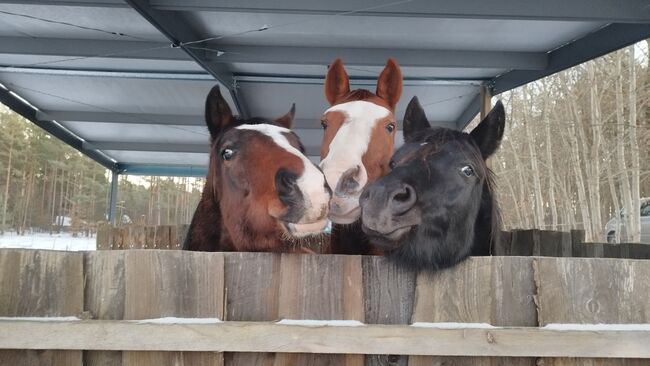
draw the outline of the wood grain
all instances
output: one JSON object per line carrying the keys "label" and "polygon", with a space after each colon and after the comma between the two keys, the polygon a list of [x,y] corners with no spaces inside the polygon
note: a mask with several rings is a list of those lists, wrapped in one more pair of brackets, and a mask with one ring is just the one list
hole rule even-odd
{"label": "wood grain", "polygon": [[[203,253],[179,251],[139,250],[129,250],[124,253],[125,275],[125,319],[143,319],[165,317],[223,318],[224,288],[224,262],[222,253]],[[123,352],[123,365],[218,365],[223,363],[222,354],[196,355],[167,352]],[[183,363],[190,358],[191,362]]]}
{"label": "wood grain", "polygon": [[[406,325],[369,325],[352,327],[284,325],[260,322],[226,322],[214,324],[142,324],[126,321],[74,321],[70,322],[48,321],[0,320],[0,327],[8,331],[0,334],[0,348],[16,348],[31,349],[50,348],[78,350],[83,349],[112,350],[117,349],[150,351],[152,356],[161,350],[178,351],[217,352],[227,351],[246,352],[268,352],[297,353],[306,352],[329,354],[347,353],[432,355],[520,357],[528,356],[543,357],[650,358],[650,330],[627,331],[615,330],[555,330],[532,327],[509,327],[485,329],[469,328],[453,329],[425,328]],[[150,358],[165,363],[173,353]],[[173,361],[183,360],[178,355]]]}
{"label": "wood grain", "polygon": [[[0,253],[0,316],[9,317],[42,317],[81,316],[83,309],[83,254],[78,252],[74,253],[53,251],[37,250],[3,249]],[[82,365],[82,351],[62,351],[6,350],[0,350],[0,365],[50,365],[55,366]],[[11,332],[0,326],[0,333],[12,336]]]}

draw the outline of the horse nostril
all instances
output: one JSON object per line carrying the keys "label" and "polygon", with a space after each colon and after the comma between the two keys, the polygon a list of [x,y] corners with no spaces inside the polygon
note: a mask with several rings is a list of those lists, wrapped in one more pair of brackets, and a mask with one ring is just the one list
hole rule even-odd
{"label": "horse nostril", "polygon": [[335,190],[335,193],[342,195],[347,195],[352,194],[356,192],[361,188],[359,183],[360,179],[359,175],[361,171],[361,167],[357,164],[355,167],[351,168],[344,172],[339,181]]}
{"label": "horse nostril", "polygon": [[417,200],[417,196],[414,188],[408,184],[404,184],[393,192],[390,199],[389,205],[392,210],[395,214],[402,214],[406,212],[414,206]]}
{"label": "horse nostril", "polygon": [[285,169],[280,169],[276,174],[275,180],[278,197],[282,202],[286,204],[290,204],[298,191],[297,182],[297,176]]}

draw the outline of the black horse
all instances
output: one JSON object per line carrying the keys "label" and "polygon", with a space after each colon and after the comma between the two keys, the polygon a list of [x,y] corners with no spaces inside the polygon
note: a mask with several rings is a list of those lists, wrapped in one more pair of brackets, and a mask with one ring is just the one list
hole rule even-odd
{"label": "black horse", "polygon": [[360,197],[362,229],[369,236],[372,243],[384,251],[387,256],[411,267],[436,270],[452,266],[471,255],[490,255],[492,238],[499,226],[498,212],[493,193],[493,179],[485,161],[499,146],[504,132],[505,118],[504,107],[500,101],[470,134],[444,128],[432,128],[416,96],[408,105],[404,119],[405,144],[394,154],[390,162],[391,172],[368,186]]}

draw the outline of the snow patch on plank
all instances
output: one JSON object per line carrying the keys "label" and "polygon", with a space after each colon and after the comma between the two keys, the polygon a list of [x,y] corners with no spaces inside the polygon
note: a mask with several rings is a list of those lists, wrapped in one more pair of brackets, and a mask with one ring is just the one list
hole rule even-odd
{"label": "snow patch on plank", "polygon": [[445,322],[416,322],[410,325],[413,327],[426,328],[451,329],[495,329],[500,328],[487,323],[467,323]]}
{"label": "snow patch on plank", "polygon": [[164,318],[159,318],[136,320],[131,321],[140,324],[215,324],[223,322],[218,318],[190,318],[168,317],[162,317]]}
{"label": "snow patch on plank", "polygon": [[56,321],[64,322],[73,321],[78,321],[82,319],[74,316],[67,316],[65,317],[0,317],[0,320],[19,321],[37,321],[41,322]]}
{"label": "snow patch on plank", "polygon": [[559,323],[551,323],[541,328],[547,330],[586,331],[650,331],[650,323],[640,324],[605,324],[601,323],[595,324]]}
{"label": "snow patch on plank", "polygon": [[353,320],[312,320],[290,319],[283,319],[275,323],[281,325],[289,325],[312,326],[314,327],[319,326],[347,327],[365,326],[365,324],[359,321]]}

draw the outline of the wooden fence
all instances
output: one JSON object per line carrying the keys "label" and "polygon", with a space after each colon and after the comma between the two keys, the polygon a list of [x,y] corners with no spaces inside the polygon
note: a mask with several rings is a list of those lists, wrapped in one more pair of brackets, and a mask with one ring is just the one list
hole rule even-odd
{"label": "wooden fence", "polygon": [[[162,250],[125,250],[82,252],[66,252],[8,249],[0,250],[0,318],[0,335],[0,365],[414,365],[650,365],[650,262],[624,259],[521,257],[474,257],[451,269],[434,273],[406,271],[381,257],[251,253],[202,253]],[[303,320],[346,320],[358,323],[316,323]],[[23,318],[18,317],[77,317],[84,320]]]}
{"label": "wooden fence", "polygon": [[[650,259],[650,245],[629,243],[623,244],[592,243],[584,243],[584,230],[573,230],[569,232],[564,232],[537,230],[501,231],[493,247],[493,254],[500,256],[539,256],[562,257],[615,258],[642,259]],[[189,225],[137,226],[126,226],[118,228],[105,225],[98,227],[97,244],[97,250],[116,249],[181,249],[188,230]]]}

